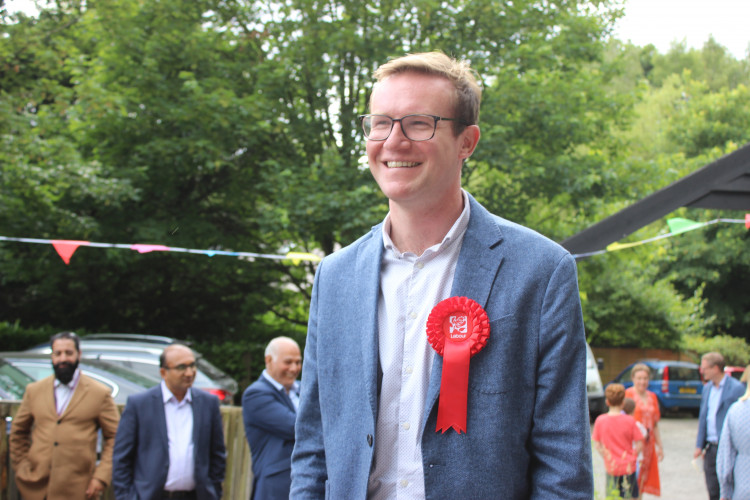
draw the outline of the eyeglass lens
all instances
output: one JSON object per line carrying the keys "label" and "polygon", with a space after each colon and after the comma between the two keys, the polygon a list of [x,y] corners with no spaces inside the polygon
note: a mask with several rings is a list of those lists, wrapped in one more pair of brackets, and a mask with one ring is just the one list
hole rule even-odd
{"label": "eyeglass lens", "polygon": [[196,368],[196,363],[191,363],[189,364],[180,364],[170,368],[182,373],[188,369],[192,369],[195,370]]}

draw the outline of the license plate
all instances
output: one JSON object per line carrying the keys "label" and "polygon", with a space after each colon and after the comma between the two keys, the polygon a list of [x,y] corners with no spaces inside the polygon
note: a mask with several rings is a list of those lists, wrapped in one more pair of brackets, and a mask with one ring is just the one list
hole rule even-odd
{"label": "license plate", "polygon": [[696,388],[686,387],[683,387],[679,388],[679,393],[684,394],[696,394],[697,392]]}

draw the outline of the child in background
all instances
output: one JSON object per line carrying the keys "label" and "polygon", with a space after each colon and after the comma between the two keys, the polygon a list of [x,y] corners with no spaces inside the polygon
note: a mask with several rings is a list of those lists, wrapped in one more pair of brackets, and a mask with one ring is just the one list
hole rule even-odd
{"label": "child in background", "polygon": [[639,495],[636,473],[637,458],[642,449],[644,437],[635,420],[629,415],[623,413],[623,407],[625,396],[625,387],[621,384],[609,384],[605,390],[606,403],[609,408],[608,413],[600,415],[595,422],[592,438],[596,449],[602,455],[607,473],[607,493],[614,489],[618,491],[621,497],[625,499],[636,499]]}
{"label": "child in background", "polygon": [[[635,401],[631,398],[625,396],[623,403],[623,413],[631,416],[632,417],[636,407]],[[636,420],[636,423],[643,437],[644,443],[646,439],[648,434],[648,431],[644,425]],[[643,455],[643,452],[638,453],[636,472],[636,478],[639,478],[640,474],[640,467]]]}

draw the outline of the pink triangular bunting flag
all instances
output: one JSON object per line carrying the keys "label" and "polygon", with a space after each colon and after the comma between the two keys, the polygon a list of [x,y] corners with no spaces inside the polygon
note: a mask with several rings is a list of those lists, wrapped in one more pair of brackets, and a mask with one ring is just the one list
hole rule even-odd
{"label": "pink triangular bunting flag", "polygon": [[72,256],[78,247],[82,245],[86,246],[90,243],[87,241],[61,240],[51,240],[52,244],[55,249],[66,265],[68,265]]}

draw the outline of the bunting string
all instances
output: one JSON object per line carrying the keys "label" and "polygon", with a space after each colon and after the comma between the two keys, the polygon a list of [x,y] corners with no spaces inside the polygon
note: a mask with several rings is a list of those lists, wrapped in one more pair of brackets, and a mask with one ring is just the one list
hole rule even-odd
{"label": "bunting string", "polygon": [[650,238],[634,242],[623,243],[615,242],[608,245],[605,249],[572,255],[576,259],[588,257],[614,251],[622,250],[668,238],[690,231],[694,230],[718,223],[734,223],[745,224],[746,229],[750,229],[750,214],[746,214],[744,219],[735,219],[719,218],[704,222],[698,222],[682,218],[671,218],[666,221],[670,231],[667,233]]}
{"label": "bunting string", "polygon": [[156,244],[126,244],[108,243],[74,240],[58,240],[31,238],[24,238],[0,236],[0,241],[39,244],[51,244],[67,266],[73,254],[79,247],[83,246],[103,248],[112,248],[133,250],[141,254],[159,251],[164,252],[173,252],[205,255],[210,257],[217,256],[228,256],[253,259],[257,258],[279,260],[289,260],[296,265],[302,261],[319,262],[322,258],[312,253],[302,252],[289,252],[283,255],[246,252],[240,252],[210,249],[193,249],[167,246]]}
{"label": "bunting string", "polygon": [[[301,261],[319,262],[321,257],[312,253],[304,252],[289,252],[285,254],[269,254],[208,249],[193,249],[167,246],[158,244],[128,244],[106,243],[77,240],[59,240],[0,236],[0,241],[52,245],[67,266],[73,254],[81,246],[124,249],[135,251],[141,254],[159,251],[184,253],[205,255],[210,257],[217,256],[228,256],[252,259],[258,258],[284,261],[288,260],[297,266]],[[674,218],[666,220],[670,230],[668,233],[635,242],[622,243],[616,242],[609,245],[604,249],[596,251],[577,254],[572,254],[575,259],[583,258],[634,247],[668,238],[717,223],[740,223],[750,230],[750,214],[746,214],[744,219],[733,219],[719,218],[704,222],[698,222],[682,218]]]}

